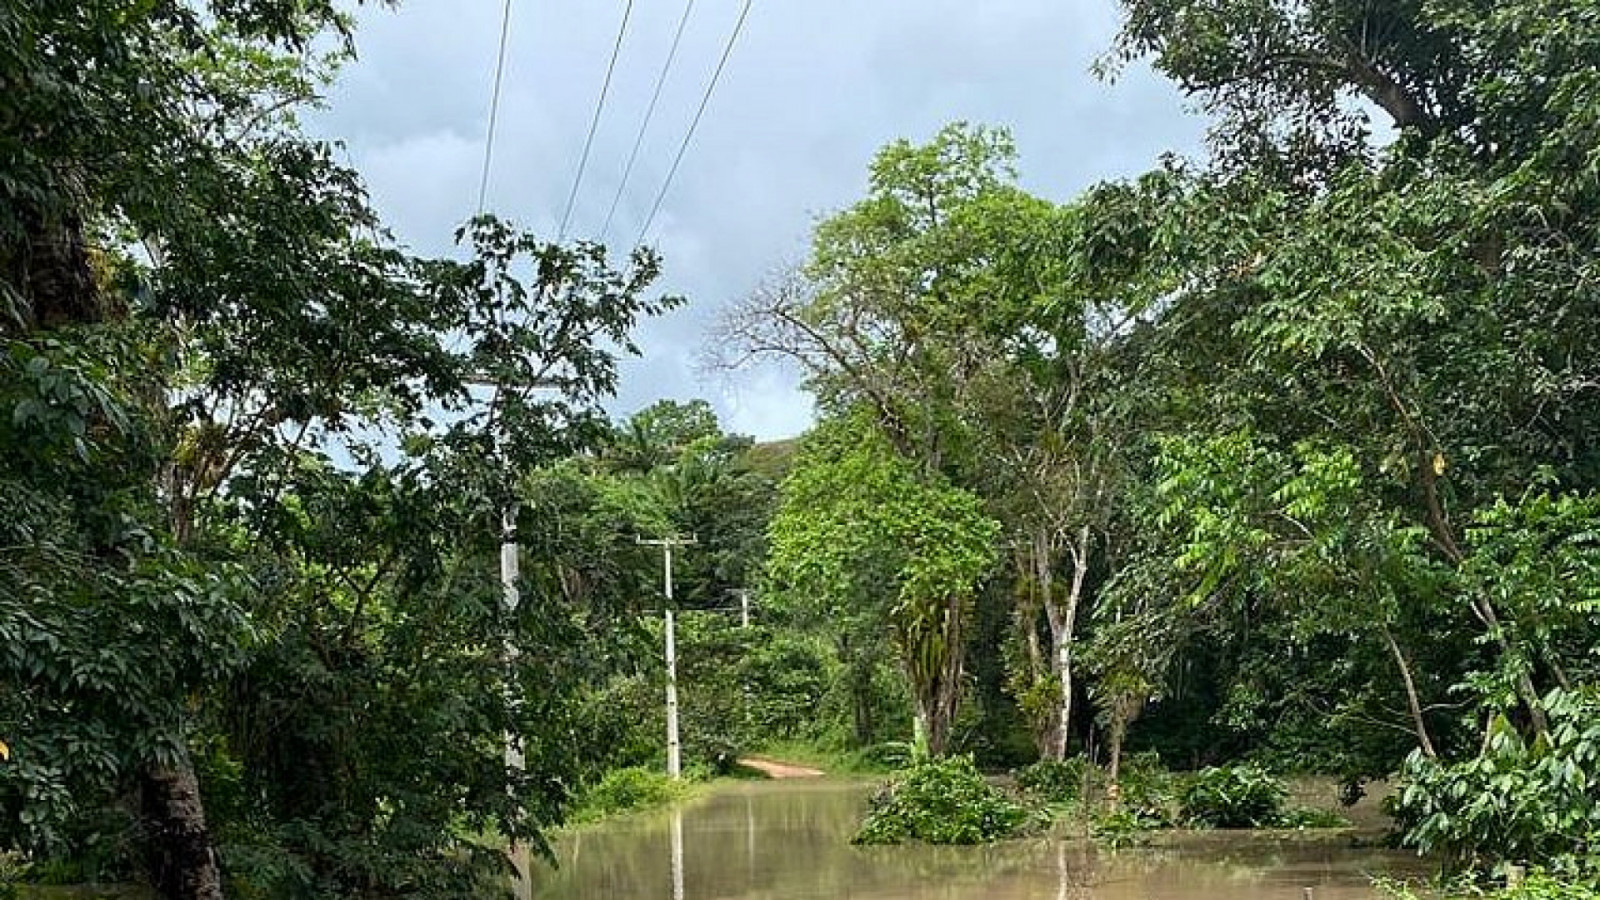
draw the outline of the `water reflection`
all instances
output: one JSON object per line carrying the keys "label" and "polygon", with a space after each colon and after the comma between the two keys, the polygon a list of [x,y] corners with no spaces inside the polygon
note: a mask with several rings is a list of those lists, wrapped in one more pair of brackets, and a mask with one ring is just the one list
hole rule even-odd
{"label": "water reflection", "polygon": [[671,813],[671,860],[672,896],[673,900],[684,900],[684,856],[683,813],[681,809],[674,809]]}
{"label": "water reflection", "polygon": [[535,867],[533,896],[546,900],[614,898],[624,900],[787,900],[791,898],[857,898],[863,900],[1199,900],[1206,898],[1301,900],[1305,887],[1313,888],[1315,900],[1367,900],[1378,895],[1369,887],[1370,875],[1408,876],[1423,870],[1410,855],[1352,848],[1342,839],[1273,839],[1220,832],[1198,835],[1166,848],[1104,853],[1080,841],[1031,840],[986,847],[855,848],[847,844],[870,788],[866,785],[796,780],[739,786],[683,810],[609,823],[569,834],[557,844],[560,868]]}

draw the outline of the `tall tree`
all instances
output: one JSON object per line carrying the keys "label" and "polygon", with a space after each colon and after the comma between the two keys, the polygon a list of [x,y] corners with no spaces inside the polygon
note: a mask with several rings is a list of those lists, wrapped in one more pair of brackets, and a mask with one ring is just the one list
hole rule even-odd
{"label": "tall tree", "polygon": [[[210,733],[206,702],[239,667],[285,599],[244,578],[240,536],[292,498],[306,462],[342,443],[364,464],[371,455],[347,437],[357,426],[406,432],[430,485],[450,484],[496,507],[510,496],[506,468],[563,455],[597,433],[596,400],[614,384],[614,363],[600,342],[626,349],[634,320],[671,304],[641,297],[657,266],[650,254],[637,255],[627,275],[608,269],[601,247],[553,248],[487,219],[473,225],[474,260],[461,264],[417,260],[393,247],[369,207],[358,177],[296,128],[295,117],[348,46],[348,22],[325,3],[132,4],[107,2],[10,4],[3,13],[0,117],[13,124],[0,139],[0,262],[8,400],[17,467],[4,492],[21,534],[52,534],[43,550],[7,550],[7,572],[33,607],[7,609],[6,629],[19,651],[6,657],[4,680],[27,704],[7,706],[7,725],[22,764],[0,772],[7,806],[18,806],[30,847],[59,848],[72,844],[63,822],[136,795],[151,879],[167,897],[219,897],[223,886],[195,757]],[[349,571],[361,590],[304,577],[311,606],[355,602],[340,642],[371,640],[368,615],[419,583],[395,578],[388,562]],[[506,391],[487,410],[439,430],[425,421],[433,406],[470,407],[470,380],[554,387],[548,400]],[[325,549],[288,546],[300,566],[330,565]],[[502,819],[508,834],[528,833],[542,817],[520,812]],[[81,486],[59,485],[59,467],[76,459]],[[531,259],[535,283],[525,286],[509,268]],[[372,797],[325,814],[359,817]],[[445,333],[472,337],[468,351],[452,352]],[[374,493],[394,487],[376,474]],[[393,534],[372,539],[393,549]],[[135,627],[112,628],[126,614]]]}
{"label": "tall tree", "polygon": [[826,424],[811,437],[793,473],[784,481],[779,509],[770,527],[771,557],[768,570],[775,587],[821,607],[824,615],[845,618],[865,614],[889,627],[915,702],[916,736],[935,756],[945,752],[963,681],[965,631],[974,594],[995,561],[999,525],[983,513],[979,499],[943,481],[928,482],[859,416]]}

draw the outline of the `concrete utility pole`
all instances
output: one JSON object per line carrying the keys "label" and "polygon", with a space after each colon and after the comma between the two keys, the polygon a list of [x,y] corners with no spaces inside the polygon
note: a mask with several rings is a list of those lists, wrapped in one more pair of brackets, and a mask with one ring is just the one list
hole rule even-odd
{"label": "concrete utility pole", "polygon": [[[750,589],[742,588],[735,591],[740,600],[741,628],[748,629],[750,622]],[[744,715],[746,726],[750,725],[753,715],[753,693],[747,677],[741,687]]]}
{"label": "concrete utility pole", "polygon": [[739,589],[735,592],[738,596],[741,604],[741,627],[748,628],[750,624],[750,589]]}
{"label": "concrete utility pole", "polygon": [[[520,596],[517,584],[519,577],[519,547],[516,527],[519,505],[513,500],[502,511],[500,559],[500,572],[505,609],[513,617],[520,606]],[[508,734],[505,755],[507,766],[520,772],[525,766],[524,758],[513,735]],[[508,638],[506,648],[508,660],[515,661],[518,655],[514,642]]]}
{"label": "concrete utility pole", "polygon": [[668,775],[675,780],[681,777],[681,750],[678,717],[678,703],[676,682],[675,614],[673,596],[672,564],[674,547],[691,546],[698,542],[692,534],[688,539],[676,537],[650,540],[641,537],[636,539],[640,545],[661,546],[664,554],[665,635],[667,736],[668,754]]}
{"label": "concrete utility pole", "polygon": [[[517,505],[514,501],[501,510],[501,588],[506,598],[506,612],[515,617],[518,605],[522,604],[522,595],[517,590]],[[532,864],[528,847],[521,840],[509,847],[510,865],[518,871],[512,886],[512,892],[518,900],[531,900],[533,893]],[[522,755],[522,745],[518,745],[516,733],[506,732],[506,767],[520,774],[526,765]],[[517,645],[507,636],[506,643],[506,659],[512,661],[517,660]]]}
{"label": "concrete utility pole", "polygon": [[[500,574],[504,603],[509,618],[514,618],[520,604],[520,594],[518,589],[520,552],[516,524],[520,505],[512,498],[501,510]],[[516,900],[530,900],[532,889],[530,875],[531,863],[529,846],[517,841],[507,849],[516,872],[513,888]],[[520,748],[519,735],[508,729],[505,738],[504,760],[507,767],[519,775],[525,771],[525,758]],[[502,392],[511,388],[486,376],[467,378],[467,384],[488,387],[494,392],[489,402],[492,418]],[[559,387],[555,383],[537,378],[519,386],[525,393],[533,390]],[[514,663],[518,655],[512,636],[506,637],[505,654],[508,663]],[[507,702],[511,701],[514,684],[507,684]]]}
{"label": "concrete utility pole", "polygon": [[[519,508],[514,500],[502,510],[500,561],[500,571],[504,602],[508,614],[513,618],[521,602],[517,584],[519,577],[519,549],[516,525]],[[531,900],[532,893],[530,849],[527,845],[519,841],[511,845],[508,852],[515,870],[513,892],[517,900]],[[507,767],[520,774],[525,770],[525,760],[516,734],[507,731],[504,756]],[[508,661],[514,662],[518,654],[513,640],[507,636],[506,651]],[[508,691],[515,689],[508,685]]]}

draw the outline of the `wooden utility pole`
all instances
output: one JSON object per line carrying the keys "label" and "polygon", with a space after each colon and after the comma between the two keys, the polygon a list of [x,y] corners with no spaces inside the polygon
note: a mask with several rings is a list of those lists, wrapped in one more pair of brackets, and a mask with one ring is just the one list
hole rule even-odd
{"label": "wooden utility pole", "polygon": [[675,618],[673,594],[672,565],[674,548],[695,545],[698,540],[692,535],[688,538],[675,537],[648,540],[641,537],[636,539],[640,545],[661,546],[664,556],[665,636],[668,775],[675,780],[681,777],[681,749],[679,733],[676,675]]}

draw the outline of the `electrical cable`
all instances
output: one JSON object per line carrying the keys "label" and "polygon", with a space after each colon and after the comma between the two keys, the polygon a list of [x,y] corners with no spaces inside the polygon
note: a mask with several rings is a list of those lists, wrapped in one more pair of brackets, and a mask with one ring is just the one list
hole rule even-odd
{"label": "electrical cable", "polygon": [[661,208],[673,180],[722,74],[752,6],[753,0],[745,0],[737,21],[724,47],[718,63],[702,97],[699,106],[681,143],[665,179],[635,242],[636,247],[642,245],[649,230]]}
{"label": "electrical cable", "polygon": [[499,43],[491,97],[490,110],[476,209],[476,214],[482,214],[485,205],[497,120],[506,55],[512,4],[511,0],[504,0]]}
{"label": "electrical cable", "polygon": [[557,243],[561,243],[565,237],[605,104],[633,7],[633,0],[627,0],[601,90],[583,147],[577,171],[558,230]]}
{"label": "electrical cable", "polygon": [[639,156],[649,126],[652,120],[669,73],[675,60],[687,24],[695,4],[695,0],[688,0],[679,21],[666,59],[657,77],[656,83],[615,193],[605,217],[597,239],[600,244],[604,242]]}

